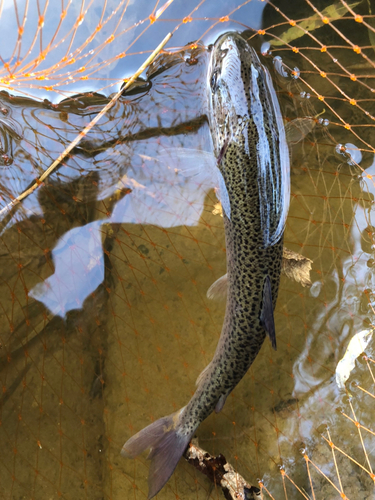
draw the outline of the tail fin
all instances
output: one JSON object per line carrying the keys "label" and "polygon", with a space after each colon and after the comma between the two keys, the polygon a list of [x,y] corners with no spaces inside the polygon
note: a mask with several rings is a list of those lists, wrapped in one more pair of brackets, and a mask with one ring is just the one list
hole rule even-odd
{"label": "tail fin", "polygon": [[128,440],[122,448],[121,455],[128,458],[134,458],[147,449],[151,448],[150,453],[148,457],[151,461],[148,480],[149,488],[148,500],[153,498],[162,488],[171,476],[189,443],[194,431],[188,435],[179,431],[178,426],[179,421],[178,417],[182,410],[168,416],[160,419],[146,427]]}

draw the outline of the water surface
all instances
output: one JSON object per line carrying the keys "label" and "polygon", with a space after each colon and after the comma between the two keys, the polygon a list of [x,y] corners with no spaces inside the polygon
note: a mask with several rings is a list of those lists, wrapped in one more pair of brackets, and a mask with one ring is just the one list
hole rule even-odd
{"label": "water surface", "polygon": [[[299,13],[280,2],[282,16],[268,3],[263,14],[264,35],[255,34],[249,28],[259,29],[259,4],[250,2],[221,23],[216,21],[238,5],[217,4],[206,0],[194,16],[201,20],[183,23],[172,43],[188,47],[160,57],[146,73],[147,83],[125,94],[51,177],[2,222],[1,243],[0,378],[3,389],[0,410],[2,451],[0,492],[3,498],[146,498],[148,463],[144,455],[135,461],[121,459],[120,449],[129,436],[160,417],[184,406],[194,391],[196,377],[211,359],[219,338],[225,305],[206,299],[207,288],[225,272],[225,245],[222,218],[213,212],[217,200],[212,184],[183,176],[177,148],[211,149],[205,110],[205,79],[208,57],[206,46],[227,29],[241,28],[259,51],[262,42],[276,40],[293,25],[288,20],[306,19],[315,13],[302,1]],[[261,59],[271,69],[286,121],[320,114],[308,135],[292,146],[292,199],[285,235],[285,246],[313,260],[310,289],[283,276],[275,315],[278,344],[276,353],[266,341],[250,371],[228,399],[222,413],[210,416],[196,432],[202,447],[214,454],[222,453],[249,482],[256,485],[262,480],[264,498],[340,498],[372,498],[374,451],[372,415],[374,410],[374,343],[371,339],[342,390],[337,385],[335,371],[353,336],[373,323],[374,244],[373,240],[374,156],[372,105],[373,53],[367,28],[351,18],[325,27],[283,45],[274,45],[272,54]],[[2,208],[40,175],[108,101],[109,89],[97,95],[79,95],[63,101],[53,93],[52,103],[1,93],[3,153],[1,176]],[[222,498],[222,492],[182,460],[158,499]],[[165,33],[188,15],[185,5],[175,1],[163,17],[173,20],[154,23],[135,51],[153,49]],[[123,21],[124,25],[146,15],[146,7],[137,1]],[[131,65],[100,74],[100,78],[117,78],[138,65],[137,57]],[[281,56],[284,70],[274,72],[273,56]],[[189,44],[214,25],[196,48]],[[355,8],[360,15],[369,14],[366,1]],[[72,95],[87,90],[72,81]],[[90,81],[90,90],[99,91],[104,83]],[[355,52],[348,40],[362,49]]]}

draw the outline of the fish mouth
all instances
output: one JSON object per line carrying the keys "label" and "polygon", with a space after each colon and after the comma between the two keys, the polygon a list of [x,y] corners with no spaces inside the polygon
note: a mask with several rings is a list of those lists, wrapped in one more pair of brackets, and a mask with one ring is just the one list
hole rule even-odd
{"label": "fish mouth", "polygon": [[209,89],[213,92],[217,89],[218,80],[229,60],[240,56],[240,51],[237,43],[240,43],[240,40],[244,41],[239,34],[232,32],[228,32],[221,35],[214,44],[211,50],[210,66],[208,72],[208,79],[207,84]]}

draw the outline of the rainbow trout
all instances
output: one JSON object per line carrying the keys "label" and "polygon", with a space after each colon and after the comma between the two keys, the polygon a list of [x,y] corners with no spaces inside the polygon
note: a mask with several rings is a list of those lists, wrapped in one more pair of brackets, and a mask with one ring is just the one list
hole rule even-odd
{"label": "rainbow trout", "polygon": [[273,313],[277,297],[282,257],[283,234],[290,196],[289,156],[280,109],[268,70],[261,64],[255,50],[237,33],[226,33],[218,39],[212,49],[208,75],[209,122],[212,136],[219,196],[222,203],[227,254],[227,274],[225,280],[221,278],[210,289],[211,296],[224,287],[227,293],[226,309],[222,332],[213,359],[198,378],[196,391],[187,405],[172,415],[159,419],[129,439],[122,449],[122,456],[133,458],[150,447],[149,499],[156,495],[169,479],[200,423],[214,411],[219,412],[223,407],[227,397],[247,372],[257,355],[267,334],[276,350],[275,327]]}

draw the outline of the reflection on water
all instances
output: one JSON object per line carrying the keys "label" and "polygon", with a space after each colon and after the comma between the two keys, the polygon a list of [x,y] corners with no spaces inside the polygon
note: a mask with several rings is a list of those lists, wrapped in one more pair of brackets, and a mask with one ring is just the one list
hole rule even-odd
{"label": "reflection on water", "polygon": [[[253,29],[259,29],[264,5],[262,0],[246,1],[242,3],[205,0],[191,4],[175,0],[153,3],[148,0],[131,1],[127,0],[90,0],[89,5],[82,0],[77,0],[66,3],[53,4],[47,1],[38,0],[36,6],[25,0],[6,0],[1,3],[2,36],[7,42],[2,45],[2,66],[0,70],[0,84],[10,88],[13,94],[30,96],[42,100],[46,98],[57,104],[63,98],[82,92],[99,92],[108,96],[124,77],[130,77],[145,60],[144,54],[151,53],[168,32],[173,32],[173,46],[179,47],[198,39],[205,33],[208,43],[212,43],[221,31],[220,18],[225,24],[227,29],[238,29],[246,18]],[[161,21],[155,23],[155,16]]]}
{"label": "reflection on water", "polygon": [[100,223],[94,222],[82,227],[74,228],[61,237],[52,252],[52,258],[55,270],[54,274],[46,279],[43,283],[39,283],[29,292],[29,296],[41,302],[54,314],[64,316],[69,310],[82,308],[84,299],[102,283],[104,278],[104,263],[100,229]]}
{"label": "reflection on water", "polygon": [[[5,498],[144,498],[147,492],[147,462],[144,455],[135,461],[121,459],[119,451],[128,437],[155,419],[183,406],[193,393],[195,379],[212,357],[221,329],[225,306],[205,298],[208,287],[225,272],[225,247],[222,219],[212,212],[217,201],[212,182],[184,175],[184,156],[177,149],[210,151],[210,141],[205,114],[206,51],[200,46],[171,55],[164,53],[148,72],[149,85],[140,85],[124,96],[92,131],[58,170],[12,214],[3,220],[1,240],[0,378],[3,389],[0,404],[2,451],[0,493]],[[214,454],[222,453],[250,483],[261,479],[273,498],[337,498],[344,491],[348,498],[370,498],[373,493],[372,466],[374,462],[373,416],[374,339],[366,346],[366,356],[359,356],[343,391],[337,385],[335,373],[352,337],[374,323],[374,220],[373,211],[375,166],[371,119],[343,98],[308,62],[323,66],[340,90],[349,85],[347,75],[339,77],[336,63],[325,52],[303,49],[311,39],[293,40],[308,58],[304,59],[294,51],[273,47],[263,60],[272,69],[274,56],[279,54],[286,68],[298,67],[299,79],[287,72],[273,73],[287,121],[323,113],[320,119],[294,123],[292,159],[292,197],[284,245],[313,260],[312,287],[308,290],[282,276],[276,316],[278,347],[276,354],[266,342],[251,370],[229,398],[221,414],[210,416],[197,431],[202,446]],[[2,142],[1,207],[29,185],[108,101],[103,95],[78,96],[55,105],[13,98],[4,93],[0,97],[4,111],[0,121]],[[159,498],[221,498],[221,492],[182,461]],[[313,33],[348,67],[358,63],[356,54],[340,49],[328,26]],[[371,104],[370,78],[361,78],[348,89]],[[264,19],[265,26],[278,23],[274,9],[268,4]],[[355,134],[343,126],[337,116],[354,126]],[[358,45],[367,47],[367,39],[354,38]],[[280,36],[291,24],[273,30]],[[315,95],[332,96],[324,102]],[[308,126],[302,134],[299,123]]]}
{"label": "reflection on water", "polygon": [[44,303],[52,313],[64,316],[67,311],[82,307],[84,299],[100,285],[104,278],[104,264],[102,242],[101,243],[102,224],[126,223],[155,225],[166,228],[184,225],[189,226],[197,225],[204,209],[204,199],[209,189],[213,187],[206,179],[206,184],[194,179],[188,179],[180,173],[178,158],[173,159],[175,168],[171,168],[166,161],[153,161],[153,157],[141,155],[145,161],[139,164],[135,161],[117,185],[119,189],[127,188],[130,192],[114,204],[113,211],[109,217],[102,220],[89,223],[82,227],[76,227],[64,234],[57,243],[52,252],[52,259],[55,267],[54,274],[30,290],[29,296]]}

